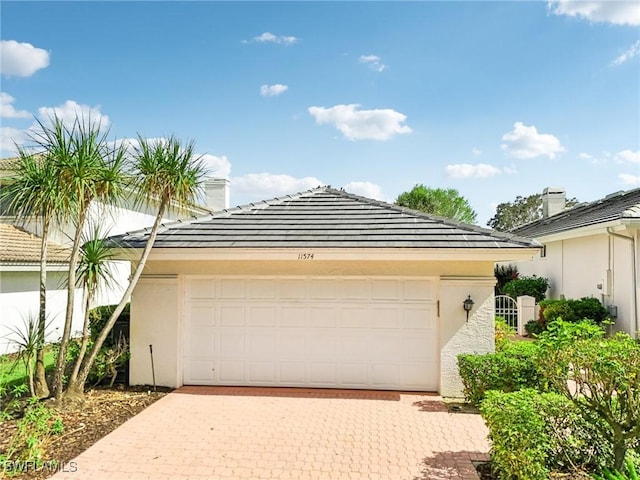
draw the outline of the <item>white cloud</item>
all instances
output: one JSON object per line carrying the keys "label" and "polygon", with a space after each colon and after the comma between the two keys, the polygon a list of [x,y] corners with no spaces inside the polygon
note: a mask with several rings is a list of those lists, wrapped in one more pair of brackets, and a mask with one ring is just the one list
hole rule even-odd
{"label": "white cloud", "polygon": [[629,174],[619,174],[618,177],[624,185],[640,186],[640,176],[636,176]]}
{"label": "white cloud", "polygon": [[20,43],[14,40],[2,40],[0,43],[0,57],[2,60],[0,63],[0,73],[9,76],[16,76],[27,77],[32,75],[39,69],[46,68],[49,64],[49,53],[28,43]]}
{"label": "white cloud", "polygon": [[479,149],[474,147],[473,149],[472,147],[472,154],[476,156],[478,156],[482,155],[483,152]]}
{"label": "white cloud", "polygon": [[309,177],[297,178],[283,174],[257,173],[232,178],[232,190],[233,194],[249,196],[256,199],[264,199],[281,196],[311,189],[323,185],[322,181],[314,177]]}
{"label": "white cloud", "polygon": [[366,181],[354,181],[347,184],[343,187],[345,191],[358,195],[369,198],[380,200],[384,200],[380,186],[376,184]]}
{"label": "white cloud", "polygon": [[213,177],[220,178],[228,178],[231,170],[231,164],[228,159],[225,155],[221,156],[216,156],[209,154],[203,154],[200,158],[204,164],[208,171],[208,175]]}
{"label": "white cloud", "polygon": [[283,84],[265,85],[267,84],[260,86],[260,91],[261,95],[265,97],[270,96],[277,96],[283,93],[288,90],[288,86]]}
{"label": "white cloud", "polygon": [[373,71],[381,72],[383,71],[388,67],[382,63],[380,57],[376,55],[363,55],[359,57],[359,62],[368,65]]}
{"label": "white cloud", "polygon": [[99,105],[93,107],[83,104],[79,104],[72,100],[67,100],[65,103],[56,107],[41,107],[37,110],[43,122],[49,122],[55,114],[66,126],[71,127],[76,119],[82,122],[90,122],[95,126],[99,125],[103,128],[109,126],[109,116],[101,114]]}
{"label": "white cloud", "polygon": [[411,128],[404,124],[407,117],[402,113],[389,109],[359,110],[360,105],[356,104],[338,105],[329,108],[314,106],[308,108],[308,112],[315,118],[317,124],[333,124],[349,140],[387,140],[398,134],[406,134],[412,132]]}
{"label": "white cloud", "polygon": [[566,15],[572,17],[579,17],[595,23],[608,23],[618,25],[640,25],[640,2],[634,1],[609,1],[605,0],[595,1],[555,0],[548,2],[548,8],[550,12],[556,15]]}
{"label": "white cloud", "polygon": [[24,110],[15,110],[13,104],[15,100],[12,96],[4,92],[0,92],[0,118],[28,118],[31,116],[29,112]]}
{"label": "white cloud", "polygon": [[527,126],[520,122],[515,122],[513,130],[503,135],[502,139],[505,143],[500,147],[511,156],[516,158],[525,159],[535,158],[541,156],[546,156],[551,159],[555,158],[557,154],[566,151],[557,138],[550,134],[540,134],[535,126]]}
{"label": "white cloud", "polygon": [[620,162],[625,162],[640,163],[640,150],[634,152],[630,150],[626,150],[616,153],[616,159]]}
{"label": "white cloud", "polygon": [[15,155],[17,151],[14,142],[21,145],[26,141],[26,130],[10,127],[1,126],[0,129],[0,148],[1,156],[10,156]]}
{"label": "white cloud", "polygon": [[278,44],[291,45],[299,41],[298,37],[290,36],[276,35],[270,32],[265,32],[260,35],[253,38],[249,41],[244,39],[241,43],[245,44],[250,42],[267,43],[274,43]]}
{"label": "white cloud", "polygon": [[640,55],[640,40],[638,40],[626,51],[611,62],[610,66],[618,66],[639,55]]}
{"label": "white cloud", "polygon": [[457,164],[447,165],[445,169],[447,176],[458,179],[463,178],[486,178],[501,174],[502,170],[499,168],[488,164],[480,163],[475,165],[469,164]]}

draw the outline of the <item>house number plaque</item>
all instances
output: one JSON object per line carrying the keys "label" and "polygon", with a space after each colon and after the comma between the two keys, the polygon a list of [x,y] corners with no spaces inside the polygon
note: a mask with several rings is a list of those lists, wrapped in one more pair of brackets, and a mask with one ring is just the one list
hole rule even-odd
{"label": "house number plaque", "polygon": [[314,258],[314,253],[299,253],[297,259],[300,260],[313,260]]}

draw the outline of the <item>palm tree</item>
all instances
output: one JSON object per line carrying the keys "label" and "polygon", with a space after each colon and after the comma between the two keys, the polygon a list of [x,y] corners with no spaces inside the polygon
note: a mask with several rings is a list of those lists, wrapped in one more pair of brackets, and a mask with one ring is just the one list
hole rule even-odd
{"label": "palm tree", "polygon": [[78,283],[83,287],[85,294],[85,302],[83,328],[80,350],[70,377],[70,382],[75,382],[85,355],[89,341],[90,333],[90,325],[89,316],[92,303],[98,290],[102,288],[109,288],[116,282],[110,264],[114,257],[113,251],[108,248],[101,224],[94,220],[89,227],[90,236],[83,233],[81,251],[77,271]]}
{"label": "palm tree", "polygon": [[[111,147],[107,140],[108,130],[104,130],[99,122],[76,118],[72,127],[68,130],[69,155],[55,157],[63,199],[67,202],[66,207],[71,212],[75,229],[69,265],[67,287],[67,302],[64,327],[54,373],[53,386],[56,402],[61,401],[63,392],[63,380],[67,346],[70,338],[73,315],[76,280],[76,273],[82,240],[82,234],[88,217],[91,204],[96,200],[109,204],[117,203],[122,198],[127,178],[124,171],[124,159],[125,151],[122,145]],[[57,141],[57,131],[43,125],[41,137],[46,146]],[[56,118],[53,126],[62,122]]]}
{"label": "palm tree", "polygon": [[200,192],[205,173],[205,168],[200,158],[195,156],[193,141],[183,146],[175,136],[163,141],[149,141],[138,135],[139,146],[135,148],[133,171],[134,185],[138,203],[144,204],[157,203],[158,209],[154,223],[149,233],[149,237],[126,290],[121,300],[95,341],[89,355],[75,381],[69,382],[65,395],[72,399],[82,397],[84,386],[92,365],[109,332],[112,328],[129,299],[141,275],[152,248],[164,215],[168,209],[182,206],[194,202]]}
{"label": "palm tree", "polygon": [[46,306],[47,263],[49,231],[52,221],[63,222],[68,213],[65,207],[65,201],[59,188],[56,159],[68,156],[68,146],[67,132],[59,121],[54,123],[56,141],[51,143],[46,149],[42,149],[37,136],[32,136],[38,153],[28,153],[24,148],[18,148],[18,158],[14,166],[13,174],[9,179],[8,185],[3,188],[2,196],[8,200],[10,209],[21,222],[32,219],[41,225],[40,277],[39,282],[39,311],[37,328],[38,340],[36,344],[36,363],[34,385],[34,395],[40,398],[49,397],[49,389],[45,378],[44,355],[45,331],[47,315]]}

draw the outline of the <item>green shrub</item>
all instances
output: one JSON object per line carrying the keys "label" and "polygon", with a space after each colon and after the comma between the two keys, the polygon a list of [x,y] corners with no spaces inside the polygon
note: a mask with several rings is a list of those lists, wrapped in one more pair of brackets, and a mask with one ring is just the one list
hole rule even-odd
{"label": "green shrub", "polygon": [[519,274],[518,271],[517,266],[509,264],[510,265],[496,265],[494,269],[494,275],[496,279],[495,294],[498,295],[503,295],[505,294],[503,290],[504,286],[509,282],[518,278]]}
{"label": "green shrub", "polygon": [[504,318],[497,316],[495,318],[495,347],[496,351],[502,350],[503,346],[507,343],[511,342],[510,337],[512,337],[516,334],[516,330],[508,324]]}
{"label": "green shrub", "polygon": [[503,288],[504,293],[515,299],[520,296],[530,296],[535,298],[538,303],[546,297],[546,292],[549,287],[549,283],[548,279],[541,277],[534,276],[528,277],[522,276],[505,284]]}
{"label": "green shrub", "polygon": [[560,321],[549,324],[549,330],[540,336],[540,368],[549,383],[575,405],[580,411],[582,416],[597,428],[610,447],[614,457],[604,458],[617,469],[621,469],[627,452],[640,445],[640,345],[627,334],[619,333],[610,338],[604,338],[602,329],[589,321],[576,324]]}
{"label": "green shrub", "polygon": [[543,317],[546,323],[552,322],[560,318],[565,321],[570,322],[578,322],[585,319],[589,319],[600,325],[606,322],[609,318],[608,312],[598,299],[590,297],[584,297],[580,299],[573,299],[545,300],[540,303]]}
{"label": "green shrub", "polygon": [[[106,306],[101,306],[91,309],[89,313],[90,325],[90,332],[91,338],[94,342],[109,319],[113,311],[116,309],[117,305],[104,305]],[[130,320],[130,305],[128,302],[119,316],[119,320]]]}
{"label": "green shrub", "polygon": [[601,459],[610,455],[610,451],[606,450],[607,444],[594,426],[583,418],[576,407],[567,398],[555,393],[541,393],[531,389],[524,389],[517,392],[505,393],[494,391],[488,392],[485,400],[480,407],[482,415],[490,431],[489,436],[492,444],[491,459],[500,479],[521,479],[540,480],[549,478],[549,471],[566,471],[578,468],[592,469],[600,466]]}
{"label": "green shrub", "polygon": [[625,463],[625,468],[626,472],[621,472],[618,470],[614,470],[613,472],[606,467],[601,475],[594,475],[593,478],[597,480],[640,480],[635,467],[631,460],[627,460]]}
{"label": "green shrub", "polygon": [[530,321],[526,323],[524,328],[527,333],[528,334],[532,336],[536,336],[543,332],[545,328],[541,323],[535,320],[530,320]]}
{"label": "green shrub", "polygon": [[543,378],[536,365],[537,346],[534,342],[516,341],[509,341],[503,345],[502,350],[495,353],[479,355],[475,354],[462,354],[458,356],[458,366],[463,385],[463,391],[465,400],[477,406],[481,403],[487,391],[492,390],[498,390],[504,392],[511,392],[526,388],[541,388]]}

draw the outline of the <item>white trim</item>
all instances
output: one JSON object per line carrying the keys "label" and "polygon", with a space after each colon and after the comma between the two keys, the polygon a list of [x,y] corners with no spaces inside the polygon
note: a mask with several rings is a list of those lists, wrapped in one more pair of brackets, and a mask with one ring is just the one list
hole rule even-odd
{"label": "white trim", "polygon": [[440,276],[440,283],[449,286],[490,286],[492,287],[496,285],[497,281],[496,277],[482,276],[484,277],[468,276]]}
{"label": "white trim", "polygon": [[[21,264],[17,263],[15,264],[0,264],[0,272],[5,271],[11,271],[34,272],[40,272],[40,265],[26,264]],[[47,271],[68,271],[69,267],[68,265],[53,265],[47,264]]]}

